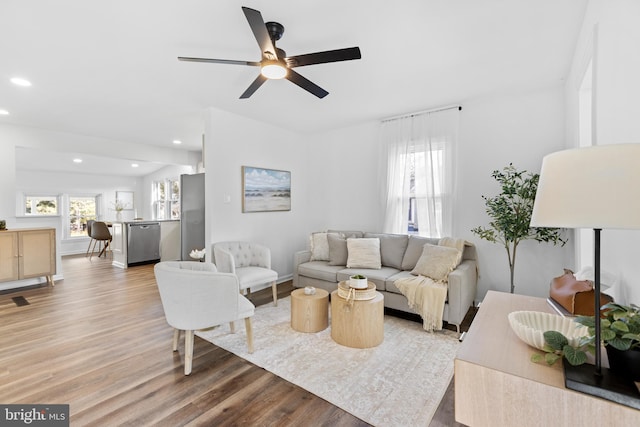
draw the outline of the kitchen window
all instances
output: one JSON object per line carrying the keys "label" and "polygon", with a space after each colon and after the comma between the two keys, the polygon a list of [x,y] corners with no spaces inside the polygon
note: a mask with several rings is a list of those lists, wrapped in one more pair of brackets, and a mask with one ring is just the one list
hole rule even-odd
{"label": "kitchen window", "polygon": [[153,197],[154,215],[156,220],[170,220],[180,219],[180,185],[178,180],[173,180],[168,179],[154,182],[153,183],[152,193]]}
{"label": "kitchen window", "polygon": [[59,196],[45,195],[26,195],[24,198],[24,215],[29,216],[54,216],[59,215]]}
{"label": "kitchen window", "polygon": [[70,238],[83,237],[87,237],[87,221],[97,219],[96,213],[98,210],[99,196],[80,196],[68,195],[69,205],[67,220],[66,237]]}

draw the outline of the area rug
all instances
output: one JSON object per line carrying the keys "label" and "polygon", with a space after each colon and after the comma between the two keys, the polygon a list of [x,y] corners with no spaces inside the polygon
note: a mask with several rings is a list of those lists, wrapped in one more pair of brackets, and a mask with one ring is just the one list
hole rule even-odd
{"label": "area rug", "polygon": [[205,331],[195,332],[198,336],[223,348],[326,400],[368,423],[377,426],[428,426],[453,376],[453,361],[459,344],[456,334],[449,331],[430,333],[423,330],[420,323],[385,315],[384,326],[384,342],[377,347],[368,349],[355,349],[339,345],[332,340],[329,328],[317,333],[303,333],[294,331],[290,325],[290,298],[278,300],[278,306],[274,307],[270,304],[258,307],[252,320],[254,332],[254,354],[247,353],[246,338],[243,322],[237,322],[236,333],[231,335],[228,325]]}

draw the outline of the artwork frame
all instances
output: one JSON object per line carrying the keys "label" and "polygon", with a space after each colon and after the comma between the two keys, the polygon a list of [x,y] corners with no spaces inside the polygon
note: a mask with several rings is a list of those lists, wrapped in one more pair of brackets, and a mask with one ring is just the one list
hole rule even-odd
{"label": "artwork frame", "polygon": [[116,191],[116,203],[120,202],[124,208],[122,210],[132,211],[135,208],[134,203],[134,191]]}
{"label": "artwork frame", "polygon": [[289,171],[249,166],[242,166],[242,213],[249,213],[258,212],[291,211],[291,172]]}

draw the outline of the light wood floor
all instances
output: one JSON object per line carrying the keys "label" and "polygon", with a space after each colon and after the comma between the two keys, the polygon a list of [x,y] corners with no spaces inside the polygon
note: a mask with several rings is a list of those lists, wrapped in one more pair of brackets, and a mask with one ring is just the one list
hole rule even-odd
{"label": "light wood floor", "polygon": [[[363,426],[367,424],[316,396],[230,353],[196,337],[194,349],[193,370],[190,376],[183,376],[183,341],[178,352],[171,352],[172,330],[166,323],[153,275],[153,265],[139,266],[124,270],[112,267],[109,260],[80,257],[63,258],[64,279],[55,285],[0,294],[0,403],[49,404],[70,404],[71,426],[97,425],[164,426],[195,425],[247,425],[252,426],[291,425]],[[450,389],[431,425],[453,426],[453,394]],[[251,295],[255,305],[270,302],[270,290]],[[279,286],[283,296],[291,292],[290,283]]]}

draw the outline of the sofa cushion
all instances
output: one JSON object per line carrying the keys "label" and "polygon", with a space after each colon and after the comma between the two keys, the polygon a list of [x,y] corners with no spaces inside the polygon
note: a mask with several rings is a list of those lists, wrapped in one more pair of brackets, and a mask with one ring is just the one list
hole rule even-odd
{"label": "sofa cushion", "polygon": [[298,266],[298,274],[307,277],[330,282],[336,283],[340,280],[337,277],[337,272],[345,268],[342,266],[331,266],[325,261],[312,261],[303,263]]}
{"label": "sofa cushion", "polygon": [[377,238],[347,238],[347,246],[348,254],[346,267],[351,268],[357,268],[378,269],[382,268],[380,250],[380,240]]}
{"label": "sofa cushion", "polygon": [[328,233],[333,233],[337,234],[346,239],[347,238],[360,238],[364,236],[364,233],[361,231],[341,230],[328,230]]}
{"label": "sofa cushion", "polygon": [[457,265],[460,254],[460,250],[450,247],[424,244],[423,252],[417,263],[415,268],[411,272],[412,274],[426,276],[436,281],[446,280],[448,275]]}
{"label": "sofa cushion", "polygon": [[409,239],[408,235],[388,234],[383,234],[365,233],[364,238],[380,238],[380,245],[381,261],[382,265],[400,269],[402,268],[402,263],[404,255],[406,251]]}
{"label": "sofa cushion", "polygon": [[402,278],[415,277],[410,271],[403,270],[389,277],[385,281],[385,290],[392,293],[401,294],[402,296],[402,292],[395,286],[395,281]]}
{"label": "sofa cushion", "polygon": [[336,266],[346,266],[347,262],[348,254],[346,237],[345,239],[337,234],[331,233],[327,235],[329,250],[329,265]]}
{"label": "sofa cushion", "polygon": [[425,244],[437,245],[439,240],[435,238],[430,238],[413,235],[409,235],[408,244],[402,261],[401,268],[403,270],[412,270],[416,265],[418,260],[422,254],[423,248]]}
{"label": "sofa cushion", "polygon": [[315,232],[310,234],[310,240],[311,260],[325,261],[329,261],[329,247],[328,243],[327,232]]}

